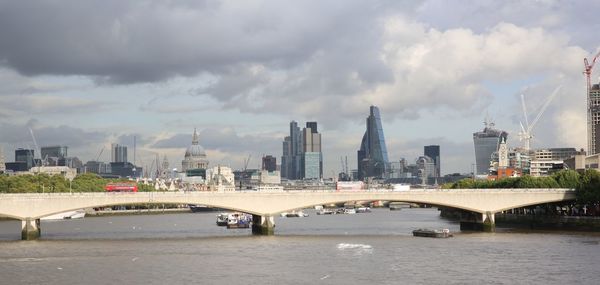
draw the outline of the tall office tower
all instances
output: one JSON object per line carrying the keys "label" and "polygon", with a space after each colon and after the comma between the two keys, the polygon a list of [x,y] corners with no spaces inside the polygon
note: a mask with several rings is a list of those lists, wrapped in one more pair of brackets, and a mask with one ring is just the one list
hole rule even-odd
{"label": "tall office tower", "polygon": [[268,156],[263,156],[262,161],[262,170],[266,170],[270,172],[276,171],[277,169],[276,163],[276,159],[275,157],[271,155],[266,155]]}
{"label": "tall office tower", "polygon": [[303,140],[302,148],[302,178],[307,179],[321,179],[323,175],[322,164],[321,137],[321,133],[320,135],[317,131],[317,122],[306,122],[306,128],[303,129],[302,136],[302,142]]}
{"label": "tall office tower", "polygon": [[424,155],[433,159],[435,166],[435,177],[441,177],[440,153],[440,146],[438,145],[431,145],[427,146],[424,146]]}
{"label": "tall office tower", "polygon": [[47,147],[41,147],[41,159],[47,163],[47,165],[54,166],[65,166],[65,158],[67,158],[67,154],[68,146],[49,146]]}
{"label": "tall office tower", "polygon": [[490,167],[490,162],[493,153],[499,151],[499,146],[502,140],[506,141],[508,136],[507,132],[500,130],[494,129],[494,123],[484,122],[484,130],[473,134],[476,164],[475,175],[487,175]]}
{"label": "tall office tower", "polygon": [[0,173],[4,173],[6,171],[5,164],[5,160],[3,150],[1,145],[0,147]]}
{"label": "tall office tower", "polygon": [[366,120],[366,130],[362,140],[360,149],[357,153],[358,167],[358,179],[362,180],[368,177],[383,178],[389,163],[387,151],[381,120],[379,109],[375,106],[370,106],[370,114]]}
{"label": "tall office tower", "polygon": [[600,85],[594,83],[588,91],[588,99],[587,118],[588,124],[587,128],[588,146],[588,155],[593,155],[599,152],[600,144],[600,135],[596,135],[600,133]]}
{"label": "tall office tower", "polygon": [[296,121],[292,121],[289,128],[290,130],[290,135],[285,137],[283,142],[282,171],[282,177],[292,180],[298,179],[302,179],[302,134],[298,125]]}
{"label": "tall office tower", "polygon": [[27,170],[31,169],[34,165],[34,150],[30,149],[27,149],[19,148],[15,150],[15,162],[22,162],[26,163]]}
{"label": "tall office tower", "polygon": [[124,146],[117,144],[112,143],[111,148],[111,162],[127,162],[127,146]]}

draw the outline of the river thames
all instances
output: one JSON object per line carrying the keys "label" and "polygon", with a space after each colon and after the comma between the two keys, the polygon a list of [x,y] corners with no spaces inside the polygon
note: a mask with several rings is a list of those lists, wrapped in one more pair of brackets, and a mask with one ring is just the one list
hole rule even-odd
{"label": "river thames", "polygon": [[[595,233],[551,232],[527,232],[501,228],[495,233],[460,233],[458,224],[439,217],[439,212],[434,209],[405,209],[394,211],[375,209],[369,214],[315,216],[315,211],[307,211],[311,216],[303,218],[276,218],[275,236],[252,236],[249,229],[228,229],[214,225],[216,212],[151,215],[88,217],[80,220],[42,221],[42,238],[37,241],[20,241],[20,221],[0,221],[0,284],[292,284],[532,284],[600,284],[600,235]],[[412,236],[411,231],[417,228],[449,228],[456,236],[446,239],[420,238]]]}

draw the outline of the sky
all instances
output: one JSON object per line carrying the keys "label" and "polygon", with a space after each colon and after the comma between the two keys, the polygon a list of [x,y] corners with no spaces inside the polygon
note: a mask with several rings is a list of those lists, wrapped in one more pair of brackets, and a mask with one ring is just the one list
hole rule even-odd
{"label": "sky", "polygon": [[[187,146],[191,144],[193,129],[197,128],[211,165],[227,165],[240,170],[249,156],[248,168],[257,168],[263,155],[275,155],[280,163],[283,138],[289,133],[289,122],[317,121],[322,138],[325,177],[332,177],[342,170],[341,157],[347,157],[350,169],[354,169],[370,105],[379,106],[390,160],[414,162],[423,152],[423,145],[441,145],[441,174],[470,172],[474,157],[472,133],[481,130],[486,116],[509,134],[509,147],[523,146],[517,135],[524,118],[519,95],[523,94],[531,123],[552,93],[560,88],[533,129],[532,147],[565,147],[586,148],[586,91],[583,58],[592,58],[600,49],[599,1],[555,1],[551,0],[507,1],[480,0],[476,1],[355,1],[351,0],[261,1],[109,1],[0,1],[0,142],[6,161],[14,161],[14,148],[35,148],[32,132],[38,146],[68,145],[70,155],[84,160],[110,160],[110,143],[129,145],[129,161],[133,160],[133,138],[136,137],[136,164],[149,169],[156,156],[167,156],[171,167],[179,169]],[[599,71],[592,73],[592,82],[598,82]]]}

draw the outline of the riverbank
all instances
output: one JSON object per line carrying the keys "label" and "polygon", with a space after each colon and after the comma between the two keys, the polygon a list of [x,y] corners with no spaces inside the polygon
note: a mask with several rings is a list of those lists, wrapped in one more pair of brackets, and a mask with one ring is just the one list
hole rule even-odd
{"label": "riverbank", "polygon": [[531,215],[503,214],[495,214],[496,227],[508,227],[525,229],[548,230],[560,230],[577,231],[600,232],[600,217],[582,216],[553,216]]}
{"label": "riverbank", "polygon": [[[600,232],[600,217],[584,216],[570,216],[548,215],[539,215],[507,214],[499,213],[495,215],[496,227],[505,228],[531,229],[542,230],[576,231],[589,232]],[[456,209],[444,208],[440,208],[440,217],[455,221],[468,220],[473,218],[471,212]]]}

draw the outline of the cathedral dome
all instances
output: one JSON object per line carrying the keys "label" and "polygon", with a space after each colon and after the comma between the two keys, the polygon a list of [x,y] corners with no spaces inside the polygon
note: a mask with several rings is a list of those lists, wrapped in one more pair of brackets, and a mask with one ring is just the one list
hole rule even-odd
{"label": "cathedral dome", "polygon": [[182,170],[186,171],[194,169],[207,169],[209,162],[206,155],[204,148],[199,144],[198,132],[194,129],[193,137],[192,139],[192,143],[186,150],[184,159],[182,162]]}

